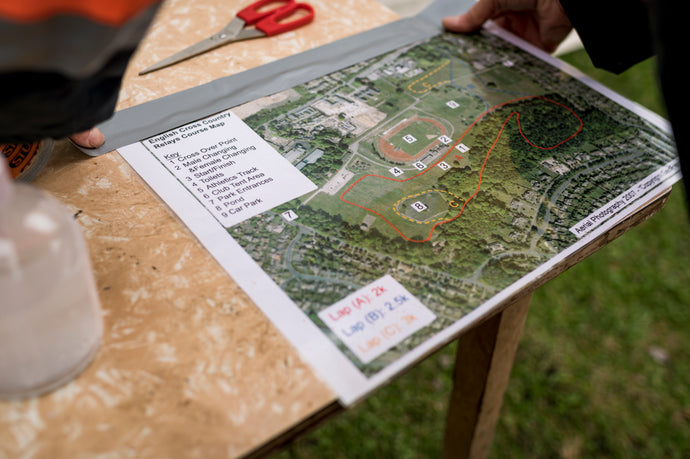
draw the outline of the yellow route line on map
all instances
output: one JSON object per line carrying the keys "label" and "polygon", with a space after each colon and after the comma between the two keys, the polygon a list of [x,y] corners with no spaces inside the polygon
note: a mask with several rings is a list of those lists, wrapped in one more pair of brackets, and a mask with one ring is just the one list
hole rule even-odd
{"label": "yellow route line on map", "polygon": [[429,85],[428,83],[421,83],[426,88],[422,91],[415,90],[411,88],[418,83],[432,76],[439,71],[449,65],[450,61],[451,60],[447,60],[444,64],[433,70],[427,74],[411,83],[408,85],[408,89],[412,92],[421,94],[427,92],[435,87],[439,86],[443,84],[450,83],[450,80],[440,81],[433,85]]}
{"label": "yellow route line on map", "polygon": [[419,221],[403,215],[399,212],[397,208],[399,203],[407,199],[417,197],[427,193],[434,192],[445,193],[455,198],[460,201],[464,201],[460,197],[450,192],[444,190],[432,189],[428,189],[428,190],[408,195],[400,199],[393,204],[393,211],[400,217],[411,222],[419,224],[428,224],[447,220],[447,218],[438,218],[432,219],[428,221]]}

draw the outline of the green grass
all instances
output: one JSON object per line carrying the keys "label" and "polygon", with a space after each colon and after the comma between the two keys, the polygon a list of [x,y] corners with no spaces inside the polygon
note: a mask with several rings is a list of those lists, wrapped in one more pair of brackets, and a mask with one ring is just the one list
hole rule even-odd
{"label": "green grass", "polygon": [[[684,190],[677,184],[664,210],[535,292],[491,451],[491,458],[690,458],[690,225]],[[277,455],[281,458],[432,458],[440,456],[455,350],[454,344],[444,348],[361,403],[302,438]],[[584,51],[566,56],[566,60],[611,88],[657,112],[664,113],[654,77],[654,61],[647,61],[618,76],[594,70]]]}

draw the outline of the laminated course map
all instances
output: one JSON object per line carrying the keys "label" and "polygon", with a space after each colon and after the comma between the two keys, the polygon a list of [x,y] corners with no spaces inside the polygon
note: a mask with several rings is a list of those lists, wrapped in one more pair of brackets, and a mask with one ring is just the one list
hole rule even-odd
{"label": "laminated course map", "polygon": [[[233,109],[246,123],[318,186],[317,190],[228,229],[232,236],[311,319],[328,334],[364,373],[371,375],[554,256],[642,194],[630,188],[665,166],[676,172],[672,139],[666,132],[555,67],[485,31],[476,37],[445,34],[324,76],[297,87]],[[386,274],[393,277],[435,314],[435,320],[365,364],[334,333],[340,324],[326,325],[319,312]],[[351,334],[364,331],[367,318],[346,325]],[[599,218],[591,213],[613,202],[613,208]]]}
{"label": "laminated course map", "polygon": [[633,211],[680,177],[671,135],[662,119],[568,72],[486,29],[475,35],[440,34],[247,103],[122,149],[121,153],[184,220],[229,273],[348,404],[420,356],[447,341],[510,294]]}

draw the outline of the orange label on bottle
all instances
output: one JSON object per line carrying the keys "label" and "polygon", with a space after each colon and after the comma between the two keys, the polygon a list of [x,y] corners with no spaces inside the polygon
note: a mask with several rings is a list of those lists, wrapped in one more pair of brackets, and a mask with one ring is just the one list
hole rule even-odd
{"label": "orange label on bottle", "polygon": [[15,179],[26,169],[37,155],[40,147],[40,142],[34,142],[32,143],[10,144],[0,144],[0,151],[8,164],[11,177]]}

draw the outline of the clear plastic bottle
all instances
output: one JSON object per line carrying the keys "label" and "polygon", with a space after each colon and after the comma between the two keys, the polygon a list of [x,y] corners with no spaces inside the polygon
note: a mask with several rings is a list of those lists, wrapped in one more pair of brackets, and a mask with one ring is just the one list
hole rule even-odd
{"label": "clear plastic bottle", "polygon": [[87,248],[80,228],[67,208],[49,194],[30,185],[11,181],[4,160],[0,155],[0,398],[15,399],[36,396],[52,390],[71,380],[89,364],[96,354],[101,342],[103,327],[101,310]]}

